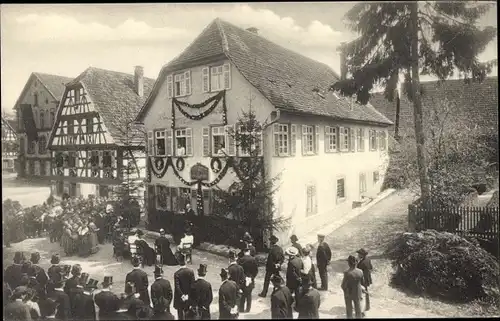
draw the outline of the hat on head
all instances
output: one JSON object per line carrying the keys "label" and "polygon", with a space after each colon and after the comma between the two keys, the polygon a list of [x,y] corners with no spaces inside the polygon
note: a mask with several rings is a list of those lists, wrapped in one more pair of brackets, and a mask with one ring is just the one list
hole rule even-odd
{"label": "hat on head", "polygon": [[297,256],[298,254],[298,249],[294,247],[290,247],[286,249],[285,254],[288,255],[293,256]]}
{"label": "hat on head", "polygon": [[137,257],[133,257],[131,261],[131,262],[134,267],[138,267],[140,264],[140,259]]}
{"label": "hat on head", "polygon": [[226,278],[228,277],[228,271],[226,269],[222,268],[220,274],[221,277]]}
{"label": "hat on head", "polygon": [[360,249],[356,252],[362,256],[367,256],[368,254],[368,252],[363,248]]}
{"label": "hat on head", "polygon": [[325,238],[325,235],[323,234],[318,233],[317,236],[320,238]]}
{"label": "hat on head", "polygon": [[112,285],[113,283],[113,277],[111,276],[105,276],[103,281],[102,284],[105,287],[109,285]]}
{"label": "hat on head", "polygon": [[308,245],[304,247],[302,251],[304,255],[309,255],[312,249],[313,248],[309,245]]}
{"label": "hat on head", "polygon": [[25,258],[23,253],[18,251],[19,252],[15,252],[14,257],[14,263],[18,263],[16,264],[22,263],[22,260],[23,262]]}
{"label": "hat on head", "polygon": [[162,275],[163,273],[163,271],[161,267],[159,266],[155,266],[154,275],[157,276]]}
{"label": "hat on head", "polygon": [[71,269],[71,273],[73,276],[77,276],[81,274],[82,272],[82,266],[81,268],[80,264],[76,264],[74,265],[73,265]]}
{"label": "hat on head", "polygon": [[293,243],[294,242],[298,241],[298,239],[296,235],[294,234],[292,235],[291,235],[290,239]]}
{"label": "hat on head", "polygon": [[279,284],[283,283],[283,281],[282,277],[278,274],[274,274],[271,278],[271,282],[274,284]]}
{"label": "hat on head", "polygon": [[312,281],[310,276],[308,275],[303,275],[302,278],[302,286],[306,286],[305,287],[312,285]]}
{"label": "hat on head", "polygon": [[13,292],[13,297],[18,298],[22,295],[27,294],[28,290],[28,287],[26,286],[19,286],[15,288]]}
{"label": "hat on head", "polygon": [[60,263],[60,259],[59,254],[54,254],[53,256],[52,254],[51,260],[51,264],[58,264]]}
{"label": "hat on head", "polygon": [[207,271],[207,265],[205,264],[200,264],[200,265],[198,269],[198,274],[201,275],[206,275]]}
{"label": "hat on head", "polygon": [[280,240],[274,235],[271,235],[270,238],[270,242],[276,243]]}
{"label": "hat on head", "polygon": [[31,256],[30,260],[33,264],[37,264],[39,262],[40,258],[40,254],[39,252],[35,252],[31,254]]}
{"label": "hat on head", "polygon": [[152,309],[148,306],[147,305],[143,305],[139,307],[137,307],[136,311],[136,315],[137,319],[141,320],[146,319],[144,320],[149,320],[153,313]]}
{"label": "hat on head", "polygon": [[84,287],[84,288],[89,289],[96,289],[98,286],[98,282],[100,282],[96,280],[91,278],[88,282]]}

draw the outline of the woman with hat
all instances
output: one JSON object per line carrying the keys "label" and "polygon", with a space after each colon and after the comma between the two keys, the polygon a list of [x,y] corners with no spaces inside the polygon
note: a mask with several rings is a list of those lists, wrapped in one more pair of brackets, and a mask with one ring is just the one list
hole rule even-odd
{"label": "woman with hat", "polygon": [[298,252],[297,248],[293,247],[289,247],[285,252],[288,257],[288,263],[286,275],[286,285],[294,294],[296,299],[297,298],[301,283],[301,270],[303,270],[303,263],[301,259],[297,256]]}
{"label": "woman with hat", "polygon": [[205,278],[207,271],[207,264],[200,264],[197,272],[198,274],[198,278],[192,286],[190,297],[191,305],[191,309],[193,316],[201,320],[210,320],[210,304],[212,303],[213,299],[212,289],[211,285]]}
{"label": "woman with hat", "polygon": [[307,244],[305,248],[303,250],[303,254],[304,254],[302,258],[303,264],[302,276],[304,275],[308,275],[311,283],[311,287],[316,288],[317,287],[315,271],[315,267],[312,260],[311,255],[312,249],[312,245],[308,244]]}
{"label": "woman with hat", "polygon": [[278,275],[280,274],[276,274],[271,277],[271,281],[273,285],[273,291],[271,297],[271,319],[293,319],[293,310],[292,306],[294,301],[291,291],[284,284],[284,280]]}
{"label": "woman with hat", "polygon": [[160,260],[162,265],[175,266],[178,264],[177,260],[170,247],[170,242],[166,236],[166,235],[164,228],[160,229],[160,237],[156,239],[155,243],[156,253],[160,255]]}

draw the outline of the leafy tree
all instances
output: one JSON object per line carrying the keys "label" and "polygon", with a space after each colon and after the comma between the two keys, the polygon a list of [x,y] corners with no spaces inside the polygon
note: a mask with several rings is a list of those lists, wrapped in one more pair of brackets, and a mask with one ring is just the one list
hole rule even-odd
{"label": "leafy tree", "polygon": [[493,4],[469,2],[412,1],[408,2],[361,3],[354,6],[346,15],[349,27],[360,35],[357,39],[345,45],[341,49],[345,54],[347,70],[351,77],[334,83],[331,89],[340,91],[341,95],[350,96],[356,95],[358,103],[366,104],[370,96],[370,92],[375,84],[383,85],[385,96],[389,101],[393,101],[395,91],[401,75],[405,76],[402,87],[408,98],[413,102],[416,143],[416,154],[418,166],[421,200],[430,200],[431,192],[425,146],[425,140],[421,96],[420,75],[432,75],[444,80],[452,76],[457,69],[465,81],[482,81],[491,70],[496,61],[480,62],[477,57],[496,36],[496,28],[492,27],[481,28],[476,25],[478,19],[490,9]]}

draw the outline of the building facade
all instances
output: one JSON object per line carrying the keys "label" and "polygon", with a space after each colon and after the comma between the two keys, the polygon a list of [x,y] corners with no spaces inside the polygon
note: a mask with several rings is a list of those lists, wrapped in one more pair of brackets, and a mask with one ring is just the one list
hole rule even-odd
{"label": "building facade", "polygon": [[[150,220],[162,221],[161,217],[182,215],[188,202],[194,207],[203,200],[203,216],[217,216],[213,204],[218,189],[229,190],[238,177],[231,165],[231,161],[242,161],[245,156],[230,135],[243,112],[251,108],[260,123],[267,124],[262,132],[262,156],[266,177],[280,176],[279,189],[275,197],[276,215],[291,218],[289,229],[279,237],[286,242],[291,234],[304,235],[347,214],[357,204],[379,193],[388,161],[387,146],[387,127],[392,123],[371,106],[361,106],[326,90],[339,77],[327,66],[272,43],[253,31],[245,30],[216,18],[177,58],[163,68],[151,94],[136,120],[143,122],[148,135],[149,176],[148,195],[148,214]],[[197,171],[206,171],[199,190],[194,182],[199,176],[193,177],[193,171]]]}
{"label": "building facade", "polygon": [[114,189],[125,181],[136,182],[143,180],[145,173],[145,143],[143,130],[132,122],[154,84],[154,80],[144,77],[142,67],[136,67],[134,75],[90,67],[67,85],[57,112],[56,121],[49,138],[48,147],[52,154],[53,165],[51,171],[52,195],[59,197],[66,193],[70,196],[109,196]]}
{"label": "building facade", "polygon": [[50,153],[47,148],[48,137],[53,126],[58,105],[65,88],[65,83],[71,81],[71,78],[61,76],[39,73],[32,73],[14,107],[17,116],[18,130],[19,161],[18,176],[30,179],[34,178],[39,179],[46,179],[50,176],[51,170],[51,158]]}
{"label": "building facade", "polygon": [[15,121],[10,121],[2,115],[1,120],[1,133],[2,155],[2,172],[11,173],[15,172],[15,168],[18,154],[18,147],[17,134],[15,129]]}

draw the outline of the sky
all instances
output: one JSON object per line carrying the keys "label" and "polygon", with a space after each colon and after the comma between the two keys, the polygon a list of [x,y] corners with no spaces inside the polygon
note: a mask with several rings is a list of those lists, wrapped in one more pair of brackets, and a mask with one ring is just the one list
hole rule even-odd
{"label": "sky", "polygon": [[[326,64],[338,72],[340,64],[336,48],[341,42],[353,40],[357,36],[347,29],[342,18],[355,2],[322,2],[240,3],[130,4],[21,4],[2,4],[0,8],[1,18],[1,102],[3,110],[10,112],[32,72],[40,72],[70,77],[76,77],[90,66],[132,74],[136,65],[144,66],[144,76],[156,79],[162,66],[179,54],[211,21],[217,17],[244,28],[257,27],[260,35],[283,46]],[[494,40],[479,58],[484,61],[497,58],[497,40]],[[481,25],[497,26],[496,6],[480,20]]]}

